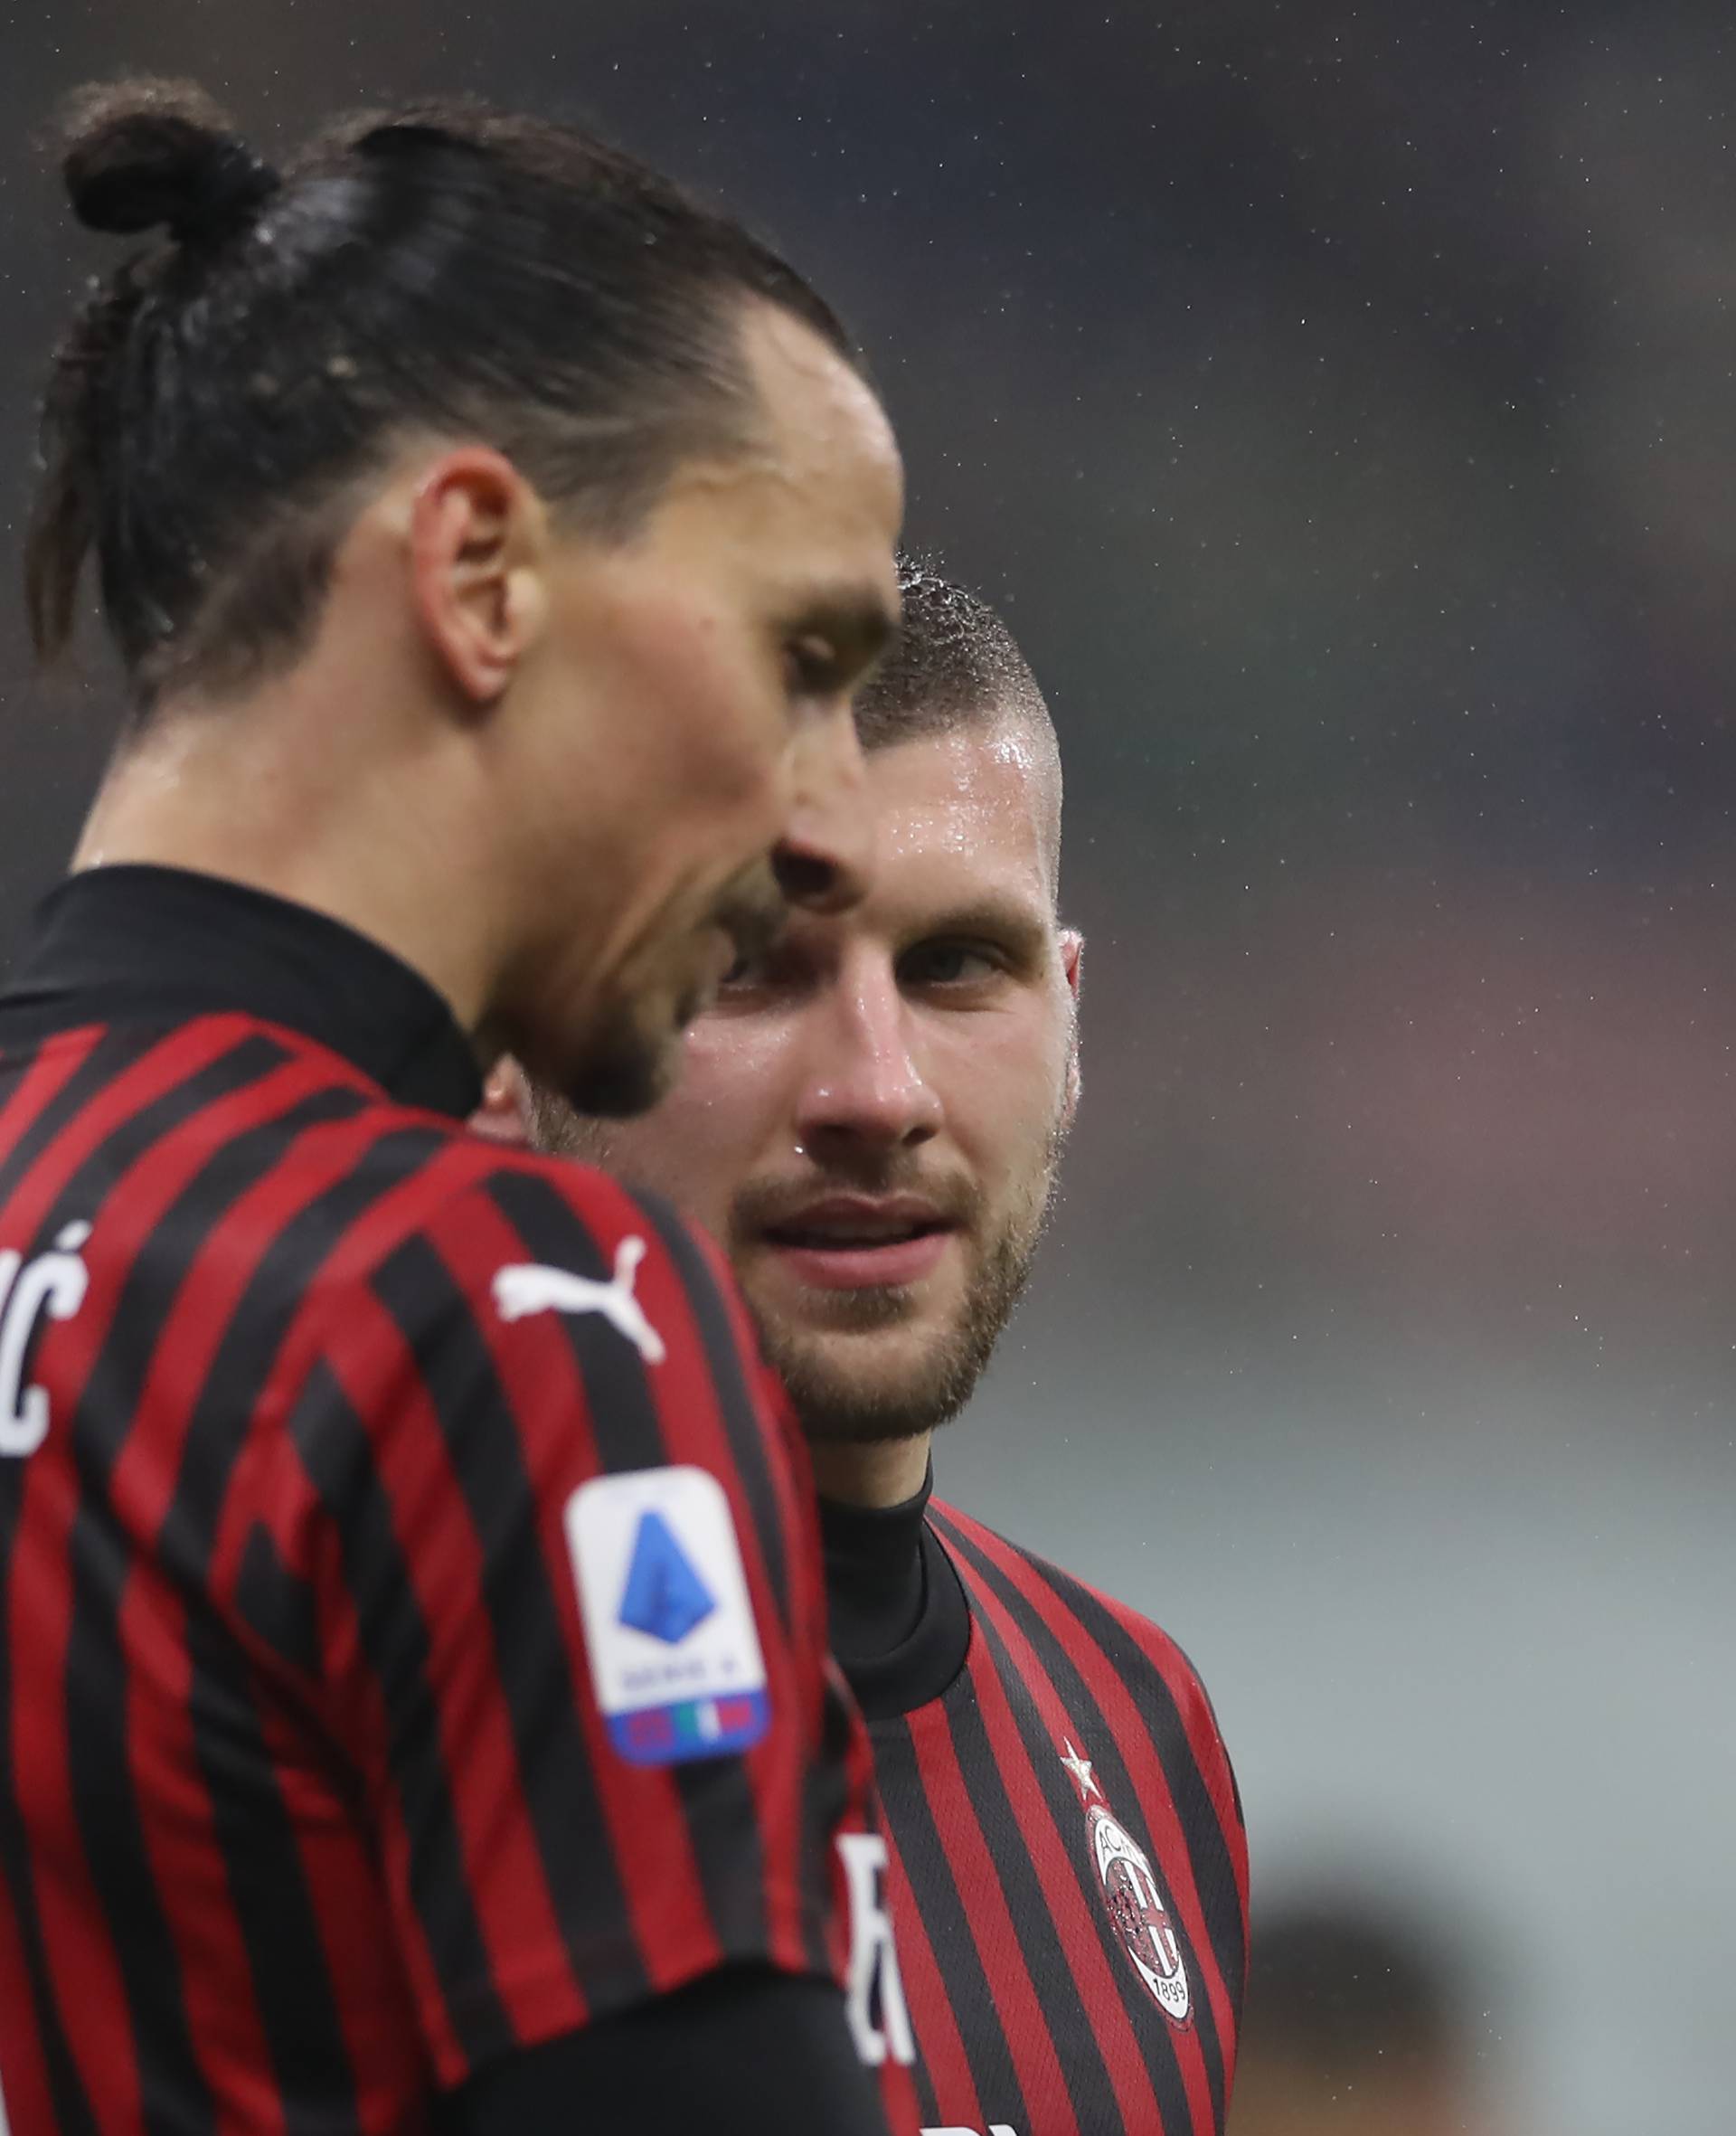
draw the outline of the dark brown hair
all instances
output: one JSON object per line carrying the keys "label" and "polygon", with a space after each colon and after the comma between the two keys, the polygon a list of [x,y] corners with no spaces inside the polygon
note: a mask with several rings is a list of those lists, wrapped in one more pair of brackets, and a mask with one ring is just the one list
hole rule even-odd
{"label": "dark brown hair", "polygon": [[90,227],[127,234],[163,230],[96,288],[56,355],[42,409],[42,474],[27,549],[27,598],[36,648],[52,656],[71,636],[85,557],[95,552],[103,610],[141,704],[173,681],[231,688],[304,644],[360,485],[403,437],[423,430],[484,439],[509,455],[559,509],[599,529],[626,534],[682,458],[739,449],[752,434],[755,402],[737,339],[742,301],[758,298],[788,310],[849,361],[844,328],[810,286],[767,246],[640,162],[578,130],[459,101],[363,114],[332,127],[280,174],[253,156],[195,86],[146,80],[81,92],[64,135],[63,172],[75,213]]}
{"label": "dark brown hair", "polygon": [[901,610],[898,638],[856,698],[854,716],[864,751],[1015,716],[1053,737],[1052,723],[1033,673],[1008,628],[985,600],[943,573],[929,555],[905,551],[898,561]]}

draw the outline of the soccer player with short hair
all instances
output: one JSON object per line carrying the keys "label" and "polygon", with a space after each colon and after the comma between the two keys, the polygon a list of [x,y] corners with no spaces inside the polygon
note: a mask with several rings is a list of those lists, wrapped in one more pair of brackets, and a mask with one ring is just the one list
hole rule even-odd
{"label": "soccer player with short hair", "polygon": [[1182,1652],[1153,1624],[930,1496],[930,1439],[969,1397],[1031,1269],[1079,1090],[1076,1016],[1081,942],[1057,914],[1061,786],[1055,732],[1037,684],[1009,631],[985,604],[919,563],[904,570],[901,639],[857,701],[877,858],[870,896],[846,914],[799,915],[770,950],[744,958],[688,1035],[683,1082],[655,1112],[603,1127],[533,1092],[535,1138],[673,1194],[722,1240],[808,1437],[819,1481],[835,1648],[868,1719],[892,1859],[892,1909],[903,1978],[881,1983],[913,2024],[924,2120],[951,2136],[1222,2136],[1233,2070],[1246,1944],[1246,1848],[1234,1782],[1204,1690]]}
{"label": "soccer player with short hair", "polygon": [[64,167],[80,219],[146,241],[89,300],[53,369],[28,579],[38,644],[66,639],[90,553],[134,704],[67,882],[49,896],[0,1007],[0,2081],[13,2136],[254,2131],[752,2136],[799,2125],[882,2136],[888,2124],[843,1999],[844,1891],[873,1870],[866,1744],[826,1657],[820,1552],[804,1470],[719,1259],[667,1209],[605,1178],[469,1135],[484,1064],[511,1046],[580,1105],[625,1111],[665,1088],[680,1028],[734,956],[759,954],[791,903],[817,917],[860,898],[866,859],[849,692],[893,620],[901,470],[887,423],[829,309],[784,261],[643,165],[576,132],[461,106],[376,113],[334,128],[282,173],[254,158],[194,90],[132,83],[86,102]]}

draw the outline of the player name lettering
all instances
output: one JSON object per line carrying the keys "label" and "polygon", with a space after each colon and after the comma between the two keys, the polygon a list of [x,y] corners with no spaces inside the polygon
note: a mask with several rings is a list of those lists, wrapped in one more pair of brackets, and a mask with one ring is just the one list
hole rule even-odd
{"label": "player name lettering", "polygon": [[868,2066],[878,2067],[889,2060],[906,2066],[915,2061],[915,2042],[901,1980],[892,1921],[884,1901],[882,1884],[888,1859],[885,1839],[876,1833],[843,1833],[835,1840],[846,1875],[851,1936],[846,2014],[860,2059]]}
{"label": "player name lettering", "polygon": [[49,1399],[45,1390],[24,1383],[33,1338],[43,1318],[71,1319],[83,1303],[90,1277],[79,1252],[90,1236],[90,1225],[77,1222],[63,1228],[55,1240],[56,1250],[25,1263],[16,1249],[0,1252],[0,1456],[28,1457],[42,1446],[49,1427]]}

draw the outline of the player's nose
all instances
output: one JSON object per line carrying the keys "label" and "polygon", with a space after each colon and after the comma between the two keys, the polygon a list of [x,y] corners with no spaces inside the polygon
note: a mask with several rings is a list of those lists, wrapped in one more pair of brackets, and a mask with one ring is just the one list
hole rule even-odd
{"label": "player's nose", "polygon": [[818,1004],[816,1036],[802,1092],[798,1126],[801,1139],[810,1148],[830,1139],[870,1142],[884,1146],[921,1143],[939,1130],[941,1112],[938,1093],[923,1070],[916,1033],[890,956],[879,951],[845,961],[829,992]]}
{"label": "player's nose", "polygon": [[864,766],[849,705],[846,702],[807,722],[796,742],[792,806],[785,831],[773,853],[773,870],[787,900],[805,911],[829,914],[845,912],[863,899],[871,880],[871,828],[866,803]]}

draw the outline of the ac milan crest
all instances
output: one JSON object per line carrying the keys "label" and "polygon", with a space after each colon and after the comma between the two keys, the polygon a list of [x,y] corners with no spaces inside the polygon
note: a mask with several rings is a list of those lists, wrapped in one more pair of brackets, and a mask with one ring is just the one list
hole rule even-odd
{"label": "ac milan crest", "polygon": [[1107,1910],[1118,1939],[1145,1985],[1172,2024],[1184,2028],[1191,2023],[1191,1991],[1180,1942],[1146,1854],[1109,1811],[1090,1762],[1068,1740],[1062,1760],[1080,1790],[1094,1864],[1101,1883]]}

